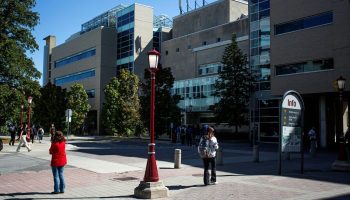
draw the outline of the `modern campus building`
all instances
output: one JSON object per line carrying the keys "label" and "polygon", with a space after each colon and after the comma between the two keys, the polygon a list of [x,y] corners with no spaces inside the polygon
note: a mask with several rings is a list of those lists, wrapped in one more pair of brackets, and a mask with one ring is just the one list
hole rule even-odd
{"label": "modern campus building", "polygon": [[350,65],[350,37],[350,1],[336,1],[322,0],[318,1],[296,0],[275,1],[265,0],[249,0],[250,32],[250,67],[256,71],[259,77],[254,98],[255,108],[252,117],[252,121],[263,139],[274,137],[272,131],[276,129],[279,134],[279,103],[282,95],[289,90],[294,90],[300,93],[305,103],[304,130],[306,131],[314,125],[319,135],[319,143],[321,147],[333,146],[336,136],[340,131],[339,122],[343,121],[343,130],[346,131],[348,127],[348,93],[345,92],[343,105],[339,106],[339,95],[335,82],[337,78],[341,76],[347,79],[345,90],[349,89]]}
{"label": "modern campus building", "polygon": [[169,31],[170,31],[169,20],[166,16],[154,16],[152,7],[139,4],[133,4],[129,6],[120,5],[102,14],[83,24],[80,31],[73,35],[62,44],[56,46],[55,36],[49,36],[45,38],[46,42],[44,57],[44,85],[49,81],[68,90],[73,83],[82,83],[89,97],[89,102],[91,108],[88,114],[86,125],[90,133],[99,133],[101,126],[100,120],[102,107],[104,100],[104,88],[109,82],[111,78],[116,76],[121,69],[128,69],[143,78],[144,69],[148,67],[148,61],[147,52],[154,47],[160,50],[161,39],[166,39]]}
{"label": "modern campus building", "polygon": [[218,77],[218,73],[222,68],[222,58],[225,48],[231,43],[232,33],[236,34],[238,45],[247,55],[249,52],[249,38],[248,3],[240,0],[219,0],[190,11],[181,14],[173,18],[172,38],[162,43],[162,47],[161,60],[163,67],[171,67],[175,81],[172,93],[182,96],[179,105],[182,111],[182,124],[185,125],[213,123],[213,113],[209,111],[209,107],[220,100],[212,95],[215,91],[214,84]]}

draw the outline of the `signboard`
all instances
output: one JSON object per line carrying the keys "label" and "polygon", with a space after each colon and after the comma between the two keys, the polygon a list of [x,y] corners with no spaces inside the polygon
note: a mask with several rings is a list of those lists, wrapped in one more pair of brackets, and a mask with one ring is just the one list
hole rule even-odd
{"label": "signboard", "polygon": [[67,109],[66,112],[65,116],[68,117],[72,117],[72,110],[71,109]]}
{"label": "signboard", "polygon": [[301,152],[302,138],[302,122],[304,107],[303,102],[301,96],[297,92],[293,91],[289,91],[284,94],[282,101],[281,108],[281,133],[280,137],[281,141],[281,152]]}

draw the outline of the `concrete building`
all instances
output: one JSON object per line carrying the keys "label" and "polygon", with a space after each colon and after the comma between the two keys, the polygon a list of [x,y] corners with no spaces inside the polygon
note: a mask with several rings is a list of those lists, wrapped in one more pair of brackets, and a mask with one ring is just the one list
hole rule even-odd
{"label": "concrete building", "polygon": [[152,49],[154,45],[159,49],[161,40],[166,38],[170,29],[165,27],[167,18],[164,16],[153,17],[153,7],[138,4],[133,4],[129,6],[120,5],[102,14],[83,24],[80,32],[74,34],[64,43],[56,46],[54,36],[49,36],[45,38],[46,42],[44,57],[44,85],[49,81],[68,90],[73,83],[82,83],[88,95],[91,108],[87,118],[86,125],[90,133],[95,134],[102,132],[101,127],[101,112],[104,99],[104,89],[112,77],[116,77],[121,69],[128,69],[143,78],[144,69],[148,67],[148,61],[147,52]]}
{"label": "concrete building", "polygon": [[163,67],[171,67],[175,81],[172,93],[181,95],[182,99],[179,104],[182,111],[182,124],[185,125],[213,123],[212,119],[213,115],[209,110],[209,106],[219,101],[212,95],[215,89],[214,86],[215,81],[218,77],[218,73],[222,68],[221,62],[223,53],[225,49],[231,42],[232,34],[236,34],[239,47],[247,54],[249,53],[249,37],[249,24],[247,16],[248,12],[248,4],[246,1],[234,0],[220,0],[179,15],[173,18],[172,38],[163,42],[162,47],[161,60]]}
{"label": "concrete building", "polygon": [[339,106],[339,94],[334,84],[337,78],[341,76],[347,79],[345,88],[349,91],[350,68],[349,64],[350,46],[350,1],[335,1],[323,0],[319,1],[295,0],[279,1],[259,0],[250,0],[250,56],[250,67],[260,75],[255,96],[256,108],[254,113],[262,113],[251,120],[259,130],[261,139],[274,135],[270,132],[275,129],[280,133],[279,127],[274,125],[279,124],[279,102],[283,94],[289,90],[296,90],[302,95],[305,105],[305,122],[304,131],[308,131],[314,125],[319,135],[318,142],[321,147],[332,146],[336,141],[336,137],[340,131],[340,124],[342,120],[344,133],[348,128],[349,119],[348,114],[348,92],[345,92],[343,104]]}

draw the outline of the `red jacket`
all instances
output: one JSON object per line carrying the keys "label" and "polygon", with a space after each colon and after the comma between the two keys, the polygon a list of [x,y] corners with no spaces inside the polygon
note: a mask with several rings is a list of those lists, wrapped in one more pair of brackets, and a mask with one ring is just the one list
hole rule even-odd
{"label": "red jacket", "polygon": [[60,167],[66,165],[67,161],[66,156],[65,146],[65,142],[55,142],[51,143],[51,146],[49,151],[52,156],[51,162],[51,166],[56,167]]}

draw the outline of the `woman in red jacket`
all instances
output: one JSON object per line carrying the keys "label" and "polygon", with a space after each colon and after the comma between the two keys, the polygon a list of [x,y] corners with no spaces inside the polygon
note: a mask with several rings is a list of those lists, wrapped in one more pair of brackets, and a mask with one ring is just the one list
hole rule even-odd
{"label": "woman in red jacket", "polygon": [[54,190],[53,194],[64,193],[65,185],[63,173],[64,171],[64,167],[67,163],[65,147],[65,141],[66,141],[62,132],[61,131],[57,131],[53,136],[51,146],[49,151],[52,156],[51,163],[52,170],[54,181]]}

